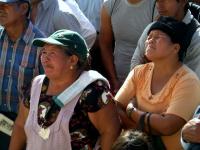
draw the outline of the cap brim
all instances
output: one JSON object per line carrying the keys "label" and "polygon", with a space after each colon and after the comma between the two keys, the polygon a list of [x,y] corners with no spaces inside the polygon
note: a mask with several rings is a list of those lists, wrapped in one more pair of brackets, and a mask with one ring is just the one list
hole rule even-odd
{"label": "cap brim", "polygon": [[49,37],[50,38],[37,38],[33,40],[33,45],[35,46],[42,47],[46,44],[50,44],[62,46],[67,46],[58,41]]}

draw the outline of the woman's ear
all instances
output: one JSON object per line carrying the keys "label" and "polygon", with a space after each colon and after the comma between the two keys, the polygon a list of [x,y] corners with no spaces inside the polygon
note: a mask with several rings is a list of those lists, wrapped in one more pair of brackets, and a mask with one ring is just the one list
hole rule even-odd
{"label": "woman's ear", "polygon": [[78,56],[74,55],[73,55],[71,56],[70,57],[70,62],[72,66],[76,66],[77,65],[79,60]]}
{"label": "woman's ear", "polygon": [[174,45],[174,52],[178,54],[181,47],[180,48],[180,44],[176,43]]}

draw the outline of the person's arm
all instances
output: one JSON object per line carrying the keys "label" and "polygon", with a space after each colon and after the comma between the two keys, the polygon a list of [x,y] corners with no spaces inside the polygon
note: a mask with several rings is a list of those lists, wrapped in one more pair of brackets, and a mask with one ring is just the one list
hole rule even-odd
{"label": "person's arm", "polygon": [[114,63],[113,50],[113,43],[114,37],[111,22],[111,17],[108,13],[108,12],[105,7],[105,6],[102,7],[101,16],[100,32],[99,36],[100,46],[102,60],[109,78],[110,84],[111,82],[111,87],[114,92],[114,90],[116,91],[118,90],[120,85],[118,80]]}
{"label": "person's arm", "polygon": [[[100,145],[102,150],[110,150],[113,143],[118,136],[121,130],[121,127],[118,114],[117,113],[116,106],[115,106],[112,94],[109,92],[108,83],[104,81],[100,80],[97,80],[89,85],[85,88],[82,95],[81,96],[82,102],[85,103],[85,108],[88,113],[89,118],[91,122],[98,131],[100,135],[100,141],[101,145]],[[83,94],[86,93],[88,94]]]}
{"label": "person's arm", "polygon": [[116,109],[116,108],[113,102],[111,102],[102,108],[98,111],[93,113],[89,113],[89,117],[91,121],[97,129],[99,131],[100,135],[100,139],[101,149],[104,150],[110,150],[112,146],[112,145],[116,139],[119,135],[121,130],[120,123]]}
{"label": "person's arm", "polygon": [[130,102],[131,100],[135,99],[136,93],[136,88],[135,84],[134,77],[136,74],[135,68],[134,70],[133,70],[129,73],[127,78],[125,80],[123,84],[115,96],[115,100],[116,100],[118,105],[125,111],[127,106]]}
{"label": "person's arm", "polygon": [[26,137],[24,129],[25,122],[28,115],[29,110],[24,106],[23,102],[21,102],[20,105],[19,111],[18,115],[14,124],[14,127],[12,133],[11,140],[9,148],[9,150],[23,150],[25,148],[26,142]]}
{"label": "person's arm", "polygon": [[[166,136],[171,135],[178,131],[186,122],[185,120],[178,116],[171,114],[161,114],[154,113],[150,114],[150,123],[151,133],[157,135],[164,135]],[[144,119],[144,125],[143,123],[144,129],[143,127],[144,131],[149,132],[149,128],[147,118],[149,114],[146,112],[141,111],[136,108],[134,111],[132,111],[130,116],[133,121],[137,124],[137,127],[141,127],[140,120],[141,116],[145,114],[143,113],[146,113],[146,115]]]}
{"label": "person's arm", "polygon": [[199,135],[200,131],[200,119],[195,118],[191,120],[185,124],[182,130],[182,137],[185,141],[193,143],[200,143],[200,133]]}
{"label": "person's arm", "polygon": [[142,64],[146,62],[147,62],[147,61],[144,56],[145,54],[145,42],[147,38],[147,34],[149,29],[151,25],[150,23],[144,30],[138,41],[137,46],[132,57],[131,62],[131,67],[130,65],[131,70],[136,66],[140,64]]}
{"label": "person's arm", "polygon": [[136,129],[137,127],[137,123],[127,115],[126,110],[127,109],[124,109],[122,105],[118,102],[116,100],[117,111],[120,118],[120,121],[123,129],[127,130],[128,129]]}
{"label": "person's arm", "polygon": [[[199,90],[200,92],[200,82],[193,73],[189,73],[178,79],[177,77],[177,81],[178,80],[175,84],[172,91],[169,94],[171,95],[170,99],[170,103],[166,109],[166,111],[161,114],[159,114],[153,113],[150,117],[150,123],[152,131],[154,134],[165,135],[170,135],[176,132],[181,129],[182,126],[190,119],[199,103],[200,103],[200,98],[199,100],[200,95]],[[132,113],[132,119],[136,122],[138,122],[139,118],[139,113],[141,113],[137,111]]]}
{"label": "person's arm", "polygon": [[129,103],[134,101],[134,103],[136,103],[135,96],[135,87],[134,78],[135,70],[132,70],[129,74],[122,86],[119,90],[115,96],[116,103],[117,107],[118,114],[119,114],[122,126],[125,129],[135,129],[137,126],[136,122],[128,117],[126,113],[126,108]]}

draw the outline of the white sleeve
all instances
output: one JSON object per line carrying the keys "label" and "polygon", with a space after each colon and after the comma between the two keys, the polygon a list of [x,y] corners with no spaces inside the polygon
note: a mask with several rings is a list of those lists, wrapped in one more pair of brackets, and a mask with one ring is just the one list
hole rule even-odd
{"label": "white sleeve", "polygon": [[81,11],[78,6],[75,2],[73,3],[68,0],[69,1],[61,2],[58,4],[63,6],[59,6],[59,10],[56,11],[54,15],[54,20],[55,30],[63,29],[67,29],[75,31],[79,33],[85,39],[89,49],[90,48],[91,48],[94,43],[96,39],[96,31],[94,27]]}
{"label": "white sleeve", "polygon": [[180,141],[181,139],[181,144],[184,149],[185,150],[187,150],[189,147],[190,143],[185,142],[182,137],[182,131],[181,133],[181,137]]}
{"label": "white sleeve", "polygon": [[[184,140],[182,136],[182,130],[181,133],[181,137],[180,141],[181,139],[181,144],[184,149],[184,150],[188,150],[189,147],[191,143],[189,143],[185,141]],[[197,107],[193,116],[193,119],[196,119],[200,117],[200,105],[197,106],[199,107]]]}

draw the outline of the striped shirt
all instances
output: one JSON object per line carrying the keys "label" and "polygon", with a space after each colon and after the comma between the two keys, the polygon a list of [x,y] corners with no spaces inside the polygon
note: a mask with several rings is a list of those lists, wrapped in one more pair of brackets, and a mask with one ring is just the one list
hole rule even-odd
{"label": "striped shirt", "polygon": [[38,48],[32,45],[32,42],[34,38],[44,37],[42,33],[35,27],[34,27],[30,21],[29,22],[27,28],[21,37],[15,42],[11,41],[8,36],[5,29],[1,27],[0,30],[0,111],[11,112],[15,112],[16,114],[18,110],[19,100],[23,99],[23,88],[29,86],[34,76],[38,75],[42,70],[41,64],[39,60],[39,52],[40,48]]}

